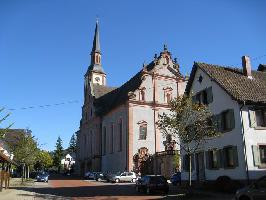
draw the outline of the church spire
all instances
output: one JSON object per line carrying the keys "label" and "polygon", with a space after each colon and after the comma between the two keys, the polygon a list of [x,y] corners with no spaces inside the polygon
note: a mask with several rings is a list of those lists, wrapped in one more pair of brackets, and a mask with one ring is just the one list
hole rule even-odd
{"label": "church spire", "polygon": [[100,53],[100,46],[99,33],[99,29],[98,20],[97,18],[96,23],[95,32],[94,37],[92,50],[92,54],[94,52],[96,52]]}
{"label": "church spire", "polygon": [[100,47],[99,30],[99,23],[97,18],[96,23],[94,36],[92,50],[90,56],[91,54],[91,62],[89,67],[88,72],[91,71],[105,74],[105,73],[102,67],[101,62],[101,52]]}
{"label": "church spire", "polygon": [[96,23],[95,30],[92,48],[91,55],[90,53],[91,61],[87,71],[85,75],[85,85],[92,84],[102,85],[105,86],[106,84],[106,75],[102,67],[101,60],[101,53],[99,35],[99,23],[97,18]]}

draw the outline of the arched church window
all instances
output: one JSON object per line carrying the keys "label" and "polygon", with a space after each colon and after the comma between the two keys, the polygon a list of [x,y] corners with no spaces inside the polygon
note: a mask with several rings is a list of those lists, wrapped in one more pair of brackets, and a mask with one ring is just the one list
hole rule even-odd
{"label": "arched church window", "polygon": [[122,151],[122,141],[123,143],[122,138],[122,131],[123,133],[122,124],[122,119],[120,119],[118,124],[119,130],[119,142],[118,151]]}

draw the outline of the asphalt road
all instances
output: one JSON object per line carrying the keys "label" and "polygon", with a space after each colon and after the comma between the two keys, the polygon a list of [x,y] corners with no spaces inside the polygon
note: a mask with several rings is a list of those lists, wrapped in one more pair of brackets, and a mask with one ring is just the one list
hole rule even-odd
{"label": "asphalt road", "polygon": [[197,199],[204,200],[209,200],[213,199],[218,200],[226,200],[233,199],[229,196],[224,196],[220,197],[204,194],[198,195],[191,197],[184,196],[184,191],[180,190],[176,187],[170,186],[170,190],[168,195],[163,195],[162,193],[158,193],[153,195],[147,195],[143,193],[139,193],[135,191],[134,183],[110,183],[93,181],[81,180],[80,178],[60,175],[51,175],[50,178],[49,183],[43,183],[35,182],[34,188],[24,188],[25,190],[29,190],[34,193],[34,197],[30,196],[24,198],[29,199],[41,200],[46,199],[61,200],[73,200],[96,199],[106,199],[110,200],[129,199],[139,200],[140,199],[164,199],[193,200]]}

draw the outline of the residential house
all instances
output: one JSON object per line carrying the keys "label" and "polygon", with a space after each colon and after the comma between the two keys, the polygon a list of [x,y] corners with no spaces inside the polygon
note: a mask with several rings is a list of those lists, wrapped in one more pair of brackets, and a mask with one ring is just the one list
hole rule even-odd
{"label": "residential house", "polygon": [[[216,120],[220,136],[212,138],[202,145],[200,150],[193,156],[193,165],[192,180],[204,181],[207,180],[211,181],[216,179],[221,176],[227,176],[235,180],[241,180],[243,181],[256,179],[266,174],[266,65],[260,65],[257,71],[251,69],[250,57],[246,56],[242,56],[242,69],[197,62],[194,63],[192,70],[186,89],[186,93],[193,96],[194,101],[208,106]],[[181,152],[183,164],[182,178],[188,180],[188,164],[185,152]]]}

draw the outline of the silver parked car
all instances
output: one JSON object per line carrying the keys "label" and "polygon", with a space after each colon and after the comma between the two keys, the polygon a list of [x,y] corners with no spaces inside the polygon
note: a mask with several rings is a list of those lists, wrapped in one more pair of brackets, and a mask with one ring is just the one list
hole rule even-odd
{"label": "silver parked car", "polygon": [[236,200],[265,200],[266,198],[266,176],[264,176],[262,177],[252,184],[248,186],[241,189],[237,190],[236,195]]}
{"label": "silver parked car", "polygon": [[119,172],[116,174],[111,176],[111,177],[110,181],[113,182],[135,182],[137,178],[136,174],[133,172]]}

